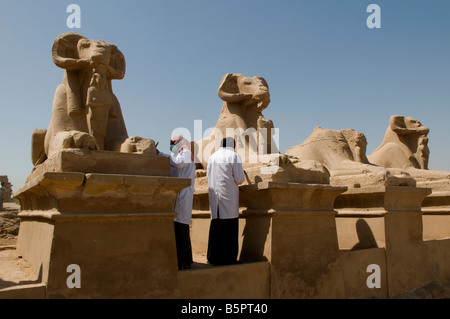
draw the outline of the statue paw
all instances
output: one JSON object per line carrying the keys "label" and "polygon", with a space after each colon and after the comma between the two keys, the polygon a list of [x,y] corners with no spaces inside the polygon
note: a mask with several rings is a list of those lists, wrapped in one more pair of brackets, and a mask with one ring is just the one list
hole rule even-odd
{"label": "statue paw", "polygon": [[156,155],[156,146],[154,140],[137,136],[133,136],[128,138],[127,138],[123,144],[121,145],[120,152],[131,153],[148,154],[152,155]]}

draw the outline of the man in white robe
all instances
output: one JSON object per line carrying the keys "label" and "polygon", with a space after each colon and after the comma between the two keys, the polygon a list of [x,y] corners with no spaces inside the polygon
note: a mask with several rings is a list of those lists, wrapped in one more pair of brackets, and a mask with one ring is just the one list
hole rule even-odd
{"label": "man in white robe", "polygon": [[209,192],[209,201],[211,216],[211,220],[207,255],[208,263],[215,265],[219,265],[232,264],[237,262],[238,247],[239,209],[239,190],[238,185],[244,181],[245,175],[242,165],[242,160],[235,150],[235,142],[233,138],[226,138],[222,140],[222,147],[209,157],[207,168],[207,177]]}
{"label": "man in white robe", "polygon": [[195,175],[195,168],[194,159],[190,147],[190,142],[180,135],[172,137],[170,142],[170,146],[172,154],[168,155],[161,152],[157,151],[158,155],[170,156],[170,167],[171,177],[191,178],[191,185],[181,190],[177,195],[174,208],[177,215],[174,221],[175,236],[176,242],[178,265],[179,270],[190,269],[193,261],[192,254],[192,250],[190,236],[190,227],[192,216],[193,199]]}

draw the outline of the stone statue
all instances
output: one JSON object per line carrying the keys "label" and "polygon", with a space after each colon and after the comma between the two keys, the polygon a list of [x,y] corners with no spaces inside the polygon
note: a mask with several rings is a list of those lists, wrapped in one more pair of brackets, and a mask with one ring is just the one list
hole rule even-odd
{"label": "stone statue", "polygon": [[243,160],[243,167],[247,174],[247,182],[252,183],[267,179],[280,181],[328,183],[329,179],[328,171],[319,162],[306,160],[302,161],[298,159],[279,152],[273,137],[275,130],[272,121],[267,119],[263,116],[262,111],[267,108],[270,102],[270,95],[268,85],[265,79],[259,76],[249,77],[239,74],[225,74],[221,81],[217,93],[219,97],[223,100],[222,109],[212,134],[200,141],[193,142],[193,149],[197,164],[197,177],[204,175],[209,156],[218,148],[223,137],[234,137],[236,141],[236,150]]}
{"label": "stone statue", "polygon": [[155,144],[153,140],[137,137],[129,138],[118,99],[113,93],[111,81],[115,79],[122,79],[125,74],[125,58],[121,52],[116,46],[104,41],[90,40],[76,33],[65,33],[55,39],[52,49],[52,59],[57,66],[65,70],[62,82],[57,88],[54,96],[51,121],[47,130],[38,129],[33,132],[32,143],[32,161],[35,166],[42,163],[60,150],[70,148],[124,152],[137,152],[156,155]]}
{"label": "stone statue", "polygon": [[319,127],[315,127],[310,137],[300,145],[292,147],[286,151],[286,153],[299,158],[310,158],[321,162],[330,170],[348,170],[354,167],[361,167],[361,164],[369,164],[365,153],[367,142],[364,134],[351,129],[343,130],[336,130],[326,129]]}
{"label": "stone statue", "polygon": [[398,115],[392,115],[382,143],[368,158],[371,163],[388,168],[400,168],[406,171],[417,180],[417,185],[421,187],[429,187],[433,189],[433,192],[438,191],[450,191],[450,172],[445,171],[429,170],[428,165],[430,151],[428,147],[428,138],[429,128],[421,124],[421,122],[411,117],[406,117]]}
{"label": "stone statue", "polygon": [[271,120],[266,120],[262,114],[262,111],[267,108],[270,102],[270,95],[268,85],[264,78],[257,76],[249,77],[239,74],[226,74],[222,79],[217,92],[218,96],[224,101],[221,114],[216,125],[224,134],[226,128],[241,128],[244,130],[251,128],[258,128],[260,127],[273,128],[273,124]]}
{"label": "stone statue", "polygon": [[384,139],[379,147],[369,156],[369,160],[373,163],[379,166],[391,168],[405,168],[428,169],[429,150],[427,145],[428,141],[427,135],[429,132],[429,128],[423,125],[417,120],[411,117],[407,117],[396,115],[390,117],[390,123],[385,134]]}
{"label": "stone statue", "polygon": [[336,130],[315,127],[310,137],[301,144],[287,149],[286,154],[302,159],[314,160],[323,164],[330,171],[330,184],[342,186],[346,186],[350,188],[379,185],[390,186],[415,186],[415,180],[407,173],[399,169],[391,169],[391,170],[371,164],[366,156],[367,141],[365,135],[352,129]]}
{"label": "stone statue", "polygon": [[[219,147],[221,138],[229,136],[237,137],[237,149],[246,148],[255,154],[258,152],[258,130],[262,128],[266,129],[265,137],[272,134],[273,125],[272,121],[265,119],[261,112],[270,104],[270,96],[268,86],[265,80],[261,76],[249,77],[239,74],[226,74],[222,79],[217,92],[218,96],[223,100],[223,105],[219,118],[211,135],[197,144],[195,151],[196,155],[202,155],[197,158],[202,164],[202,166],[206,168],[207,161],[212,152]],[[239,139],[241,133],[246,135],[248,140]],[[271,138],[267,140],[267,144],[271,145]],[[270,153],[269,149],[266,153]],[[249,161],[245,161],[247,165]]]}

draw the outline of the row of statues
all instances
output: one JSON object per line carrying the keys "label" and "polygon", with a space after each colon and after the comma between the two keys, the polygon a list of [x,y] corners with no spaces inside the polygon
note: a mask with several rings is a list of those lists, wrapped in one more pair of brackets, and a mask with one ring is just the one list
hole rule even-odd
{"label": "row of statues", "polygon": [[445,171],[434,171],[428,170],[429,151],[427,135],[430,129],[415,119],[398,115],[392,115],[382,143],[372,154],[366,156],[367,141],[364,134],[351,129],[333,130],[316,127],[310,137],[301,144],[288,149],[286,153],[300,158],[317,160],[325,165],[331,174],[332,183],[353,187],[360,187],[364,185],[378,184],[383,183],[387,186],[415,186],[418,181],[421,186],[428,182],[444,181],[443,187],[449,186],[450,173]]}
{"label": "row of statues", "polygon": [[[256,153],[256,161],[245,155],[243,166],[247,173],[248,183],[256,183],[263,180],[316,183],[324,183],[352,187],[361,187],[373,185],[398,186],[415,186],[418,181],[441,181],[439,185],[449,190],[450,172],[428,170],[429,149],[427,136],[429,129],[413,118],[396,115],[392,115],[382,144],[370,155],[366,156],[367,141],[363,133],[351,129],[333,130],[316,127],[309,138],[302,143],[287,150],[285,154],[280,153],[272,138],[275,129],[272,121],[265,118],[262,113],[270,104],[270,93],[266,80],[259,76],[249,77],[239,74],[225,74],[221,81],[217,93],[223,101],[221,113],[215,127],[215,133],[199,141],[191,141],[197,165],[197,179],[204,179],[208,154],[212,154],[222,137],[243,132],[244,136],[238,136],[237,151]],[[52,116],[48,129],[38,129],[33,132],[32,143],[32,161],[36,168],[63,149],[87,149],[93,151],[107,151],[156,155],[155,143],[152,139],[135,136],[129,138],[119,102],[112,89],[111,80],[124,78],[125,72],[125,58],[117,47],[104,41],[90,40],[76,33],[64,33],[53,42],[52,55],[54,63],[65,70],[62,82],[56,90],[52,108]],[[212,136],[219,131],[220,138]],[[260,170],[269,167],[275,170]]]}

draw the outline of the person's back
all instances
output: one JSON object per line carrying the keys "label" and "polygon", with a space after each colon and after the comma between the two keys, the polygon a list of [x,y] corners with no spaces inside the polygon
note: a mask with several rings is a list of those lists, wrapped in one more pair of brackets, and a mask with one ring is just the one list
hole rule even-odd
{"label": "person's back", "polygon": [[[210,156],[208,161],[207,174],[208,185],[210,194],[214,194],[217,201],[213,200],[212,207],[215,208],[219,208],[221,214],[220,218],[229,218],[238,217],[239,201],[239,194],[238,185],[244,181],[245,177],[243,170],[240,156],[230,147],[223,147]],[[212,209],[213,218],[218,218],[215,214],[218,209]]]}
{"label": "person's back", "polygon": [[225,138],[222,142],[222,147],[208,158],[207,175],[209,194],[209,201],[211,216],[211,221],[208,246],[207,259],[211,264],[220,265],[236,263],[237,259],[238,248],[239,190],[238,185],[244,181],[245,175],[240,157],[234,150],[234,138],[228,142]]}

